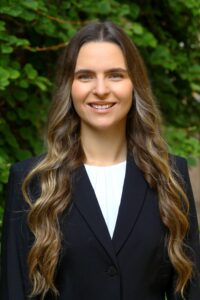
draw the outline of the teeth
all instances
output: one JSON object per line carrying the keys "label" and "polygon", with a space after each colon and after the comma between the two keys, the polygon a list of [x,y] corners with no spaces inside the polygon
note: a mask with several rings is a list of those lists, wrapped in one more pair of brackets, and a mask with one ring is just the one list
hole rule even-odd
{"label": "teeth", "polygon": [[108,104],[110,105],[106,104],[108,105],[99,105],[91,104],[92,107],[98,109],[107,109],[113,106],[113,104]]}

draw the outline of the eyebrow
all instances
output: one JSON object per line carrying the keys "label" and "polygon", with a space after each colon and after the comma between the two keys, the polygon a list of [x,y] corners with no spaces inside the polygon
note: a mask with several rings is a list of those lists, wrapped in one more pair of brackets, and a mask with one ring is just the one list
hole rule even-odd
{"label": "eyebrow", "polygon": [[[105,73],[119,72],[128,73],[128,71],[126,69],[122,68],[112,68],[105,71]],[[93,70],[89,69],[80,69],[74,72],[76,73],[73,74],[77,75],[81,73],[95,73]]]}

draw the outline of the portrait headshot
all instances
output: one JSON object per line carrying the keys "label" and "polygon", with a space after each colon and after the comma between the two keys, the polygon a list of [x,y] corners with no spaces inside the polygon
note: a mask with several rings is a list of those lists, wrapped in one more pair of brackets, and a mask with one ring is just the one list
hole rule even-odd
{"label": "portrait headshot", "polygon": [[179,155],[171,154],[164,135],[162,114],[153,90],[150,77],[141,52],[138,47],[121,26],[110,20],[99,20],[84,23],[72,36],[60,52],[55,69],[55,82],[49,111],[45,113],[47,117],[44,137],[45,149],[39,154],[13,163],[9,169],[9,177],[6,190],[1,243],[1,264],[0,299],[5,300],[65,300],[200,300],[200,254],[199,229],[196,207],[189,175],[187,160]]}

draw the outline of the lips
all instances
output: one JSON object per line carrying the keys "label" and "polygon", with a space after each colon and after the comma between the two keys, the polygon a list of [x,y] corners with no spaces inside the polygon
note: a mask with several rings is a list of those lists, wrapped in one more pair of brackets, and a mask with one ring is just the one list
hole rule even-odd
{"label": "lips", "polygon": [[99,104],[95,103],[89,103],[89,106],[95,109],[101,110],[105,110],[110,108],[114,106],[115,104],[116,103],[101,104],[97,103]]}

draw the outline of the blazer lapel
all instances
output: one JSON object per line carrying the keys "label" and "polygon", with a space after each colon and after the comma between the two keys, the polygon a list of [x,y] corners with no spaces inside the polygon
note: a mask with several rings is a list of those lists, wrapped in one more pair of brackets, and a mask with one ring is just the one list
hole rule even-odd
{"label": "blazer lapel", "polygon": [[94,191],[84,166],[82,165],[75,173],[74,180],[73,201],[76,206],[83,217],[90,227],[93,232],[108,254],[112,259],[115,264],[117,264],[116,258],[113,247],[112,241],[100,207]]}
{"label": "blazer lapel", "polygon": [[147,183],[144,178],[142,173],[136,165],[132,156],[128,156],[127,163],[125,179],[123,188],[122,197],[116,224],[112,241],[116,254],[118,253],[123,245],[126,241],[130,232],[133,228],[136,222],[142,208],[144,202],[145,196],[147,189]]}

